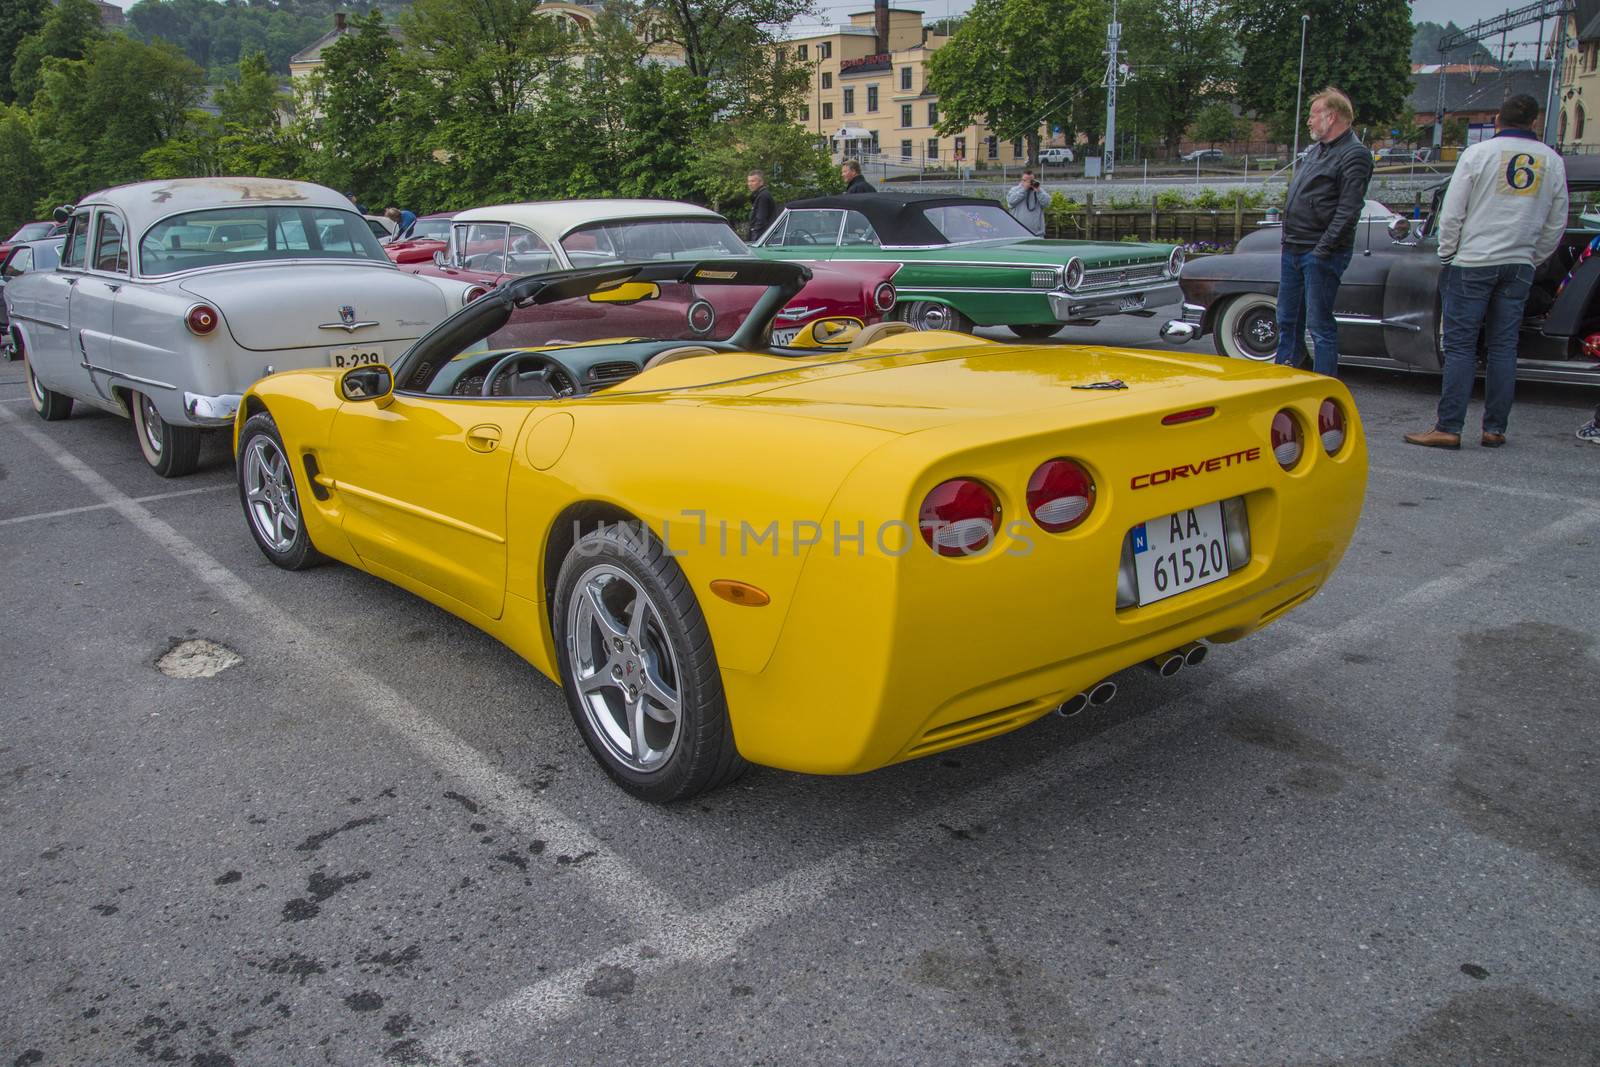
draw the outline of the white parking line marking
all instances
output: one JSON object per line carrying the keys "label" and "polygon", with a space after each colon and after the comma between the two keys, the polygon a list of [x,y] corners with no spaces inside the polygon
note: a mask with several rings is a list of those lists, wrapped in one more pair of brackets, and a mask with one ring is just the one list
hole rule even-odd
{"label": "white parking line marking", "polygon": [[1423,612],[1599,525],[1600,506],[1573,513],[1519,540],[1512,551],[1480,559],[1280,652],[1220,675],[1139,717],[1093,738],[1084,748],[1050,769],[1026,768],[1000,778],[927,815],[909,819],[885,833],[848,846],[823,859],[747,891],[682,922],[529,985],[480,1010],[467,1022],[435,1032],[423,1042],[428,1055],[447,1063],[488,1063],[534,1039],[541,1030],[593,1002],[583,989],[597,966],[629,966],[640,979],[684,963],[707,963],[733,956],[743,939],[824,902],[832,891],[914,852],[947,841],[945,827],[992,821],[1005,809],[1051,791],[1146,744],[1190,727],[1195,719],[1215,715],[1215,708],[1203,706],[1203,696],[1220,690],[1251,691],[1269,683],[1276,675],[1301,671],[1328,660],[1340,646],[1367,646]]}
{"label": "white parking line marking", "polygon": [[1600,507],[1600,498],[1500,485],[1494,483],[1429,473],[1410,469],[1386,467],[1374,465],[1369,467],[1370,473],[1391,477],[1414,479],[1455,488],[1497,493],[1510,496],[1541,500],[1568,505]]}
{"label": "white parking line marking", "polygon": [[[10,404],[13,403],[26,403],[29,399],[26,395],[18,397],[14,397],[0,398],[0,403]],[[0,383],[1,384],[16,384],[14,383]]]}
{"label": "white parking line marking", "polygon": [[[108,503],[99,503],[54,511],[0,519],[0,526],[36,521],[110,509],[112,505]],[[130,499],[139,504],[236,488],[232,483],[149,495]]]}
{"label": "white parking line marking", "polygon": [[314,631],[264,597],[209,554],[35,428],[20,422],[17,416],[0,407],[0,415],[121,516],[164,548],[177,562],[236,609],[272,632],[284,655],[295,657],[302,672],[319,675],[328,687],[347,692],[351,700],[408,743],[438,769],[467,786],[473,797],[515,830],[544,838],[549,856],[590,856],[572,868],[611,913],[672,925],[682,921],[683,906],[560,810],[540,799],[406,699],[381,679],[336,657]]}

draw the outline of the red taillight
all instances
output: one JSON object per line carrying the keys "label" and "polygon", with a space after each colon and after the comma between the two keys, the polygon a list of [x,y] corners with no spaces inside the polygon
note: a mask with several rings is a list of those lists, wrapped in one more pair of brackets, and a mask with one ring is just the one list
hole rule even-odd
{"label": "red taillight", "polygon": [[1064,532],[1081,524],[1093,508],[1095,497],[1095,485],[1088,472],[1074,461],[1057,458],[1045,462],[1032,474],[1027,489],[1027,504],[1030,514],[1042,529],[1053,533]]}
{"label": "red taillight", "polygon": [[1274,417],[1271,427],[1271,445],[1275,458],[1283,469],[1290,470],[1296,466],[1303,454],[1303,435],[1300,423],[1289,410],[1282,410]]}
{"label": "red taillight", "polygon": [[897,297],[896,290],[892,284],[886,281],[879,284],[874,290],[873,299],[874,305],[878,311],[887,313],[894,307]]}
{"label": "red taillight", "polygon": [[480,298],[488,293],[489,289],[480,285],[472,285],[463,293],[463,305],[468,304]]}
{"label": "red taillight", "polygon": [[1346,440],[1345,418],[1341,408],[1333,399],[1327,399],[1320,406],[1318,418],[1318,428],[1323,448],[1330,456],[1340,452]]}
{"label": "red taillight", "polygon": [[1001,511],[998,499],[983,483],[972,479],[959,478],[944,482],[934,488],[924,500],[919,515],[919,527],[926,543],[942,556],[965,556],[980,553],[991,543],[999,526]]}
{"label": "red taillight", "polygon": [[190,308],[185,319],[188,329],[193,333],[200,336],[208,335],[215,330],[219,323],[220,319],[218,312],[212,307],[202,304],[197,304]]}

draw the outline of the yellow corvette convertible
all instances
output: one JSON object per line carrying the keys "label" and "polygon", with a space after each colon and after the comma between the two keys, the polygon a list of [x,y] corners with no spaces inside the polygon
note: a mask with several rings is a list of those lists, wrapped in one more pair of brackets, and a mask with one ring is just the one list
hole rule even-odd
{"label": "yellow corvette convertible", "polygon": [[809,326],[790,348],[770,345],[771,322],[810,275],[800,263],[724,260],[660,263],[525,277],[505,283],[448,318],[388,366],[290,371],[260,380],[243,399],[236,424],[237,477],[250,532],[272,562],[293,570],[329,556],[397,584],[486,630],[564,686],[574,721],[599,763],[628,792],[662,802],[725,784],[750,762],[814,773],[855,773],[993,737],[1057,709],[1070,715],[1113,695],[1112,674],[1147,660],[1166,673],[1275,619],[1315,594],[1348,546],[1362,504],[1368,460],[1353,401],[1337,379],[1225,359],[1101,348],[1009,345],[951,332],[897,332],[903,324]]}

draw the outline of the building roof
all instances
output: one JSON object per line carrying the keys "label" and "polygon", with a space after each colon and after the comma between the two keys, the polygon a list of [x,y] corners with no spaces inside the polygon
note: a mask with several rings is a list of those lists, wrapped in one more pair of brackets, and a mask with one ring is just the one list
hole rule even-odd
{"label": "building roof", "polygon": [[718,213],[697,205],[667,200],[619,199],[592,199],[588,200],[529,202],[475,208],[459,212],[454,217],[454,222],[504,222],[526,227],[548,240],[556,239],[581,226],[598,222],[658,218],[723,219]]}
{"label": "building roof", "polygon": [[1579,42],[1586,42],[1600,37],[1600,0],[1577,0],[1573,5],[1573,18]]}
{"label": "building roof", "polygon": [[188,178],[148,181],[101,190],[83,198],[79,204],[105,204],[118,208],[127,219],[131,233],[140,233],[152,223],[178,213],[246,204],[275,203],[306,207],[331,208],[354,211],[349,200],[330,189],[313,183],[256,177],[216,177],[212,178]]}
{"label": "building roof", "polygon": [[[1546,97],[1550,75],[1550,71],[1509,70],[1479,74],[1476,80],[1465,74],[1444,74],[1445,92],[1445,114],[1495,111],[1507,97],[1521,93],[1531,95],[1542,104]],[[1439,99],[1439,74],[1420,73],[1412,75],[1412,88],[1408,106],[1413,113],[1423,114],[1436,112]]]}

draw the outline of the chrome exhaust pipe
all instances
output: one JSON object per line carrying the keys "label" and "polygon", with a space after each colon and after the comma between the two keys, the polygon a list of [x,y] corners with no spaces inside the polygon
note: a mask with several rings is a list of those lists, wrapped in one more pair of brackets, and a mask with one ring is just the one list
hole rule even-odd
{"label": "chrome exhaust pipe", "polygon": [[1079,714],[1089,706],[1090,698],[1088,694],[1081,692],[1070,697],[1055,709],[1056,714],[1069,719]]}
{"label": "chrome exhaust pipe", "polygon": [[1167,652],[1149,659],[1145,661],[1145,665],[1163,678],[1169,678],[1177,674],[1186,665],[1186,658],[1182,649]]}
{"label": "chrome exhaust pipe", "polygon": [[1198,642],[1192,642],[1186,645],[1175,654],[1181,654],[1184,664],[1191,667],[1198,666],[1205,661],[1209,653],[1208,647]]}
{"label": "chrome exhaust pipe", "polygon": [[1110,703],[1116,696],[1119,687],[1113,682],[1107,680],[1097,684],[1087,692],[1088,701],[1093,706],[1102,707]]}

